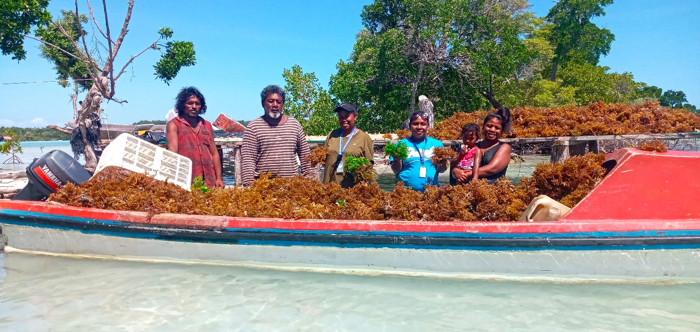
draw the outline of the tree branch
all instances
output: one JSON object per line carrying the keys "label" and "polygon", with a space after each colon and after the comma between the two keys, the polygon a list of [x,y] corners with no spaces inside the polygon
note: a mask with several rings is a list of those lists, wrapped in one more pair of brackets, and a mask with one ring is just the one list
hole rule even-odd
{"label": "tree branch", "polygon": [[100,27],[97,21],[92,8],[89,0],[87,0],[87,3],[89,11],[90,16],[94,24],[103,37],[109,41],[107,42],[111,42],[111,41],[107,35]]}
{"label": "tree branch", "polygon": [[[106,5],[106,0],[102,0],[105,19],[105,23],[107,32],[108,56],[106,65],[102,73],[105,76],[109,71],[109,78],[111,83],[110,94],[113,95],[114,93],[114,83],[115,81],[113,73],[113,63],[115,59],[116,55],[116,51],[113,52],[112,45],[117,46],[112,40],[110,30]],[[131,0],[129,9],[128,14],[129,16],[133,7],[133,0]]]}
{"label": "tree branch", "polygon": [[85,39],[85,35],[83,31],[82,22],[81,22],[79,13],[78,8],[78,0],[75,0],[75,13],[77,25],[78,27],[84,48],[86,57],[87,57],[89,62],[93,63],[94,61],[91,56]]}
{"label": "tree branch", "polygon": [[64,53],[69,56],[73,57],[77,60],[82,62],[83,60],[79,57],[70,52],[69,52],[58,46],[54,44],[45,41],[39,38],[34,37],[29,35],[26,35],[25,37],[42,43],[54,48]]}
{"label": "tree branch", "polygon": [[129,103],[128,102],[127,100],[122,100],[110,97],[109,98],[105,98],[107,99],[115,102],[119,104]]}
{"label": "tree branch", "polygon": [[123,74],[125,70],[128,66],[133,60],[155,46],[157,42],[158,41],[154,42],[146,48],[136,55],[131,57],[122,68],[116,77],[112,80],[113,82],[119,79],[119,77]]}
{"label": "tree branch", "polygon": [[61,132],[68,134],[72,134],[72,129],[64,128],[59,127],[55,125],[48,125],[47,128],[50,129],[54,129]]}
{"label": "tree branch", "polygon": [[[75,49],[78,53],[78,55],[73,57],[82,62],[86,69],[90,70],[91,76],[92,77],[95,69],[100,69],[96,67],[95,61],[94,63],[88,54],[87,58],[91,61],[86,61],[83,54],[78,45],[62,26],[59,21],[54,22],[54,24],[59,30],[72,44]],[[51,44],[54,47],[58,48],[59,47]],[[82,31],[82,26],[80,28]],[[31,38],[34,39],[36,38]]]}
{"label": "tree branch", "polygon": [[[120,48],[122,43],[125,36],[128,32],[128,26],[132,12],[134,3],[134,0],[129,0],[129,4],[120,35],[118,37],[111,55],[113,60],[115,58]],[[105,1],[107,0],[103,0],[103,2]]]}

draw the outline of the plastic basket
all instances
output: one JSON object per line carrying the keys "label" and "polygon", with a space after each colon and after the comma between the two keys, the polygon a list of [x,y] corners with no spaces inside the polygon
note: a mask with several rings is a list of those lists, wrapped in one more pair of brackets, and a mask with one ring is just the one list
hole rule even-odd
{"label": "plastic basket", "polygon": [[103,151],[95,173],[109,166],[118,166],[138,173],[142,173],[161,181],[167,181],[180,186],[189,191],[192,171],[192,163],[190,159],[125,133],[120,135],[107,146]]}

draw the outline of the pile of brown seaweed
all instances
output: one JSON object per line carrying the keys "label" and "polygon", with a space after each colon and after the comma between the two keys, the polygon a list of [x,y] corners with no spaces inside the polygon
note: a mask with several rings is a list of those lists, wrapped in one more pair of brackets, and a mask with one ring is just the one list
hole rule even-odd
{"label": "pile of brown seaweed", "polygon": [[[679,110],[662,107],[657,102],[647,102],[641,105],[617,104],[607,104],[599,102],[584,106],[571,106],[547,108],[524,107],[511,110],[512,116],[512,127],[518,137],[541,137],[595,135],[658,133],[690,132],[696,129],[700,129],[700,116],[685,110]],[[472,113],[457,113],[445,120],[429,131],[429,136],[442,140],[460,139],[461,129],[466,123],[473,122],[481,125],[488,111],[477,111]]]}
{"label": "pile of brown seaweed", "polygon": [[642,150],[654,152],[666,152],[667,150],[666,146],[664,142],[660,140],[650,140],[652,141],[641,142],[643,143],[637,145],[635,148]]}
{"label": "pile of brown seaweed", "polygon": [[377,183],[361,183],[349,189],[344,189],[333,183],[327,185],[299,176],[292,178],[270,178],[264,175],[247,188],[212,189],[205,193],[195,190],[189,192],[173,184],[157,181],[145,175],[114,167],[106,168],[81,186],[69,184],[50,197],[50,201],[75,206],[117,210],[145,211],[150,214],[171,213],[246,217],[274,217],[296,219],[399,220],[457,221],[516,221],[532,199],[538,195],[545,194],[570,206],[577,204],[605,174],[602,167],[603,155],[588,154],[584,156],[573,157],[560,164],[542,164],[537,166],[532,178],[523,178],[518,186],[505,179],[488,186],[485,181],[472,182],[458,186],[428,187],[424,193],[417,192],[397,184],[393,192],[382,191]]}
{"label": "pile of brown seaweed", "polygon": [[322,146],[318,146],[310,151],[310,154],[304,157],[304,161],[310,163],[312,167],[316,167],[324,163],[325,163],[327,156],[329,151],[327,147],[320,145]]}

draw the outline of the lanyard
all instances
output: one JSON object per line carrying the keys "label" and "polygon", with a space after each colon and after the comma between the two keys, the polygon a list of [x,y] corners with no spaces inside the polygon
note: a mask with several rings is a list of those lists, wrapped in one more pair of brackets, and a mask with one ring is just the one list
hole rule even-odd
{"label": "lanyard", "polygon": [[[420,150],[416,144],[412,139],[411,141],[415,148],[418,154],[419,154],[421,166],[423,166],[424,162],[424,157]],[[424,140],[424,151],[427,146],[427,137],[425,137]]]}
{"label": "lanyard", "polygon": [[344,146],[343,145],[342,141],[343,143],[342,129],[341,131],[339,139],[339,155],[338,159],[340,160],[345,150],[349,144],[355,133],[357,129],[356,126],[351,133],[348,138],[348,140]]}

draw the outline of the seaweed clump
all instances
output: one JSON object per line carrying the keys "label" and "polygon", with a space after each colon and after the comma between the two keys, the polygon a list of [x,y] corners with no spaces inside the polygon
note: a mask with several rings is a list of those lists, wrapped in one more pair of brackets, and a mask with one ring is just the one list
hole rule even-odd
{"label": "seaweed clump", "polygon": [[437,165],[443,164],[444,162],[449,161],[457,156],[457,153],[451,148],[447,147],[444,147],[440,148],[435,148],[433,154],[432,159],[431,157],[432,164]]}
{"label": "seaweed clump", "polygon": [[393,143],[387,143],[384,148],[385,156],[392,157],[399,160],[406,160],[408,157],[408,149],[405,143],[400,141],[395,144]]}
{"label": "seaweed clump", "polygon": [[348,155],[345,159],[344,171],[349,174],[353,175],[354,183],[357,184],[363,182],[371,182],[377,179],[378,176],[375,171],[369,159],[365,158],[358,158],[351,155]]}
{"label": "seaweed clump", "polygon": [[663,141],[657,139],[655,140],[648,141],[640,144],[635,147],[636,148],[640,150],[655,152],[664,152],[668,151]]}
{"label": "seaweed clump", "polygon": [[[696,129],[700,129],[700,116],[686,110],[672,109],[660,106],[659,103],[650,101],[640,105],[595,103],[585,106],[571,106],[544,108],[532,107],[523,107],[512,109],[511,126],[517,132],[519,137],[537,137],[629,134],[690,132]],[[477,111],[470,113],[457,112],[434,127],[430,132],[432,137],[442,140],[452,140],[461,139],[461,127],[469,122],[482,123],[488,111]]]}
{"label": "seaweed clump", "polygon": [[580,202],[597,184],[602,179],[605,174],[605,170],[601,165],[605,159],[604,154],[597,154],[589,153],[582,156],[574,156],[565,160],[563,163],[546,163],[537,165],[535,170],[530,178],[523,178],[521,181],[521,186],[533,186],[539,194],[546,195],[555,200],[559,201],[568,207],[572,207]]}
{"label": "seaweed clump", "polygon": [[[174,184],[155,180],[144,174],[135,173],[118,167],[108,167],[80,186],[69,184],[50,196],[49,201],[75,206],[117,210],[142,211],[150,214],[173,213],[243,217],[302,219],[396,220],[451,221],[516,221],[534,197],[544,194],[569,206],[573,206],[586,196],[601,179],[605,173],[601,166],[604,156],[590,153],[584,156],[573,157],[560,164],[539,164],[531,178],[523,177],[518,185],[513,185],[508,179],[501,179],[490,185],[484,180],[471,182],[458,186],[427,187],[424,193],[405,188],[402,183],[398,183],[393,192],[384,192],[376,182],[361,182],[351,188],[345,189],[334,183],[326,184],[300,176],[289,178],[272,178],[265,173],[249,187],[187,191]],[[362,168],[372,169],[371,164],[358,164],[355,170],[355,176],[364,177]]]}
{"label": "seaweed clump", "polygon": [[323,163],[324,163],[327,157],[329,151],[327,147],[323,146],[318,146],[311,150],[310,154],[304,157],[304,161],[310,163],[312,167],[317,167]]}
{"label": "seaweed clump", "polygon": [[400,130],[396,130],[395,134],[397,135],[399,139],[403,139],[406,138],[411,137],[412,134],[410,130],[404,129],[398,129]]}

